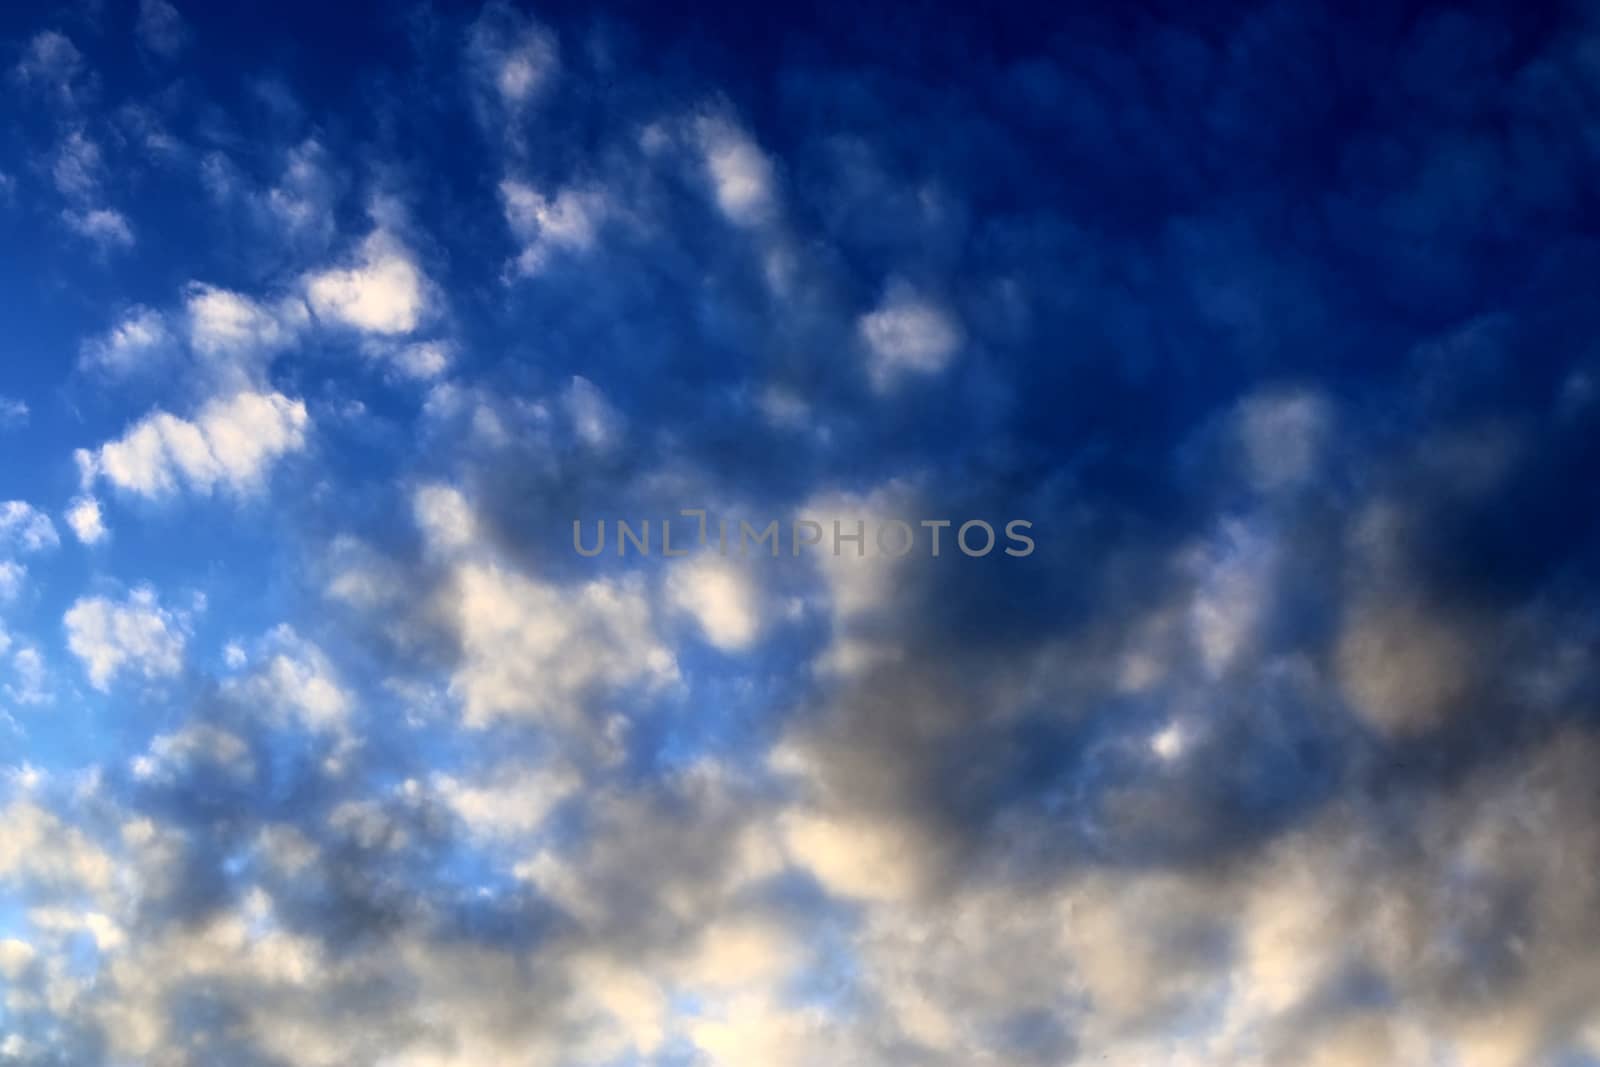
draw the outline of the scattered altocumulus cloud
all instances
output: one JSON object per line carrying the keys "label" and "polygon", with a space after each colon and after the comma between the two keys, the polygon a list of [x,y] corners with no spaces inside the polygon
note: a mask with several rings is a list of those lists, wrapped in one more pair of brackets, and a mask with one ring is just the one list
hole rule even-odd
{"label": "scattered altocumulus cloud", "polygon": [[87,545],[95,545],[108,536],[109,531],[105,525],[102,511],[99,501],[91,496],[83,496],[73,499],[64,515],[64,519],[80,543]]}
{"label": "scattered altocumulus cloud", "polygon": [[119,489],[146,496],[164,496],[183,488],[207,494],[219,488],[243,495],[259,488],[275,461],[304,448],[310,420],[303,402],[277,394],[242,392],[234,396],[209,402],[191,421],[161,411],[151,414],[134,425],[121,437],[94,450],[79,452],[79,462],[87,480],[99,475]]}
{"label": "scattered altocumulus cloud", "polygon": [[99,596],[78,599],[64,615],[68,647],[83,664],[92,686],[105,692],[117,675],[130,672],[151,680],[174,676],[182,669],[186,637],[186,621],[161,606],[154,590],[141,586],[121,601]]}
{"label": "scattered altocumulus cloud", "polygon": [[59,544],[59,537],[49,517],[25,501],[13,500],[0,503],[0,547],[8,547],[28,553],[54,548]]}
{"label": "scattered altocumulus cloud", "polygon": [[166,59],[172,59],[180,53],[189,39],[188,27],[177,9],[166,0],[141,0],[136,28],[139,41],[149,51]]}
{"label": "scattered altocumulus cloud", "polygon": [[919,296],[901,285],[892,286],[884,302],[859,320],[858,329],[868,351],[867,369],[872,384],[879,392],[891,390],[908,377],[934,375],[948,367],[962,342],[963,335],[959,324],[939,305]]}
{"label": "scattered altocumulus cloud", "polygon": [[429,311],[428,283],[408,250],[393,236],[381,230],[370,235],[362,245],[358,265],[348,268],[336,268],[309,275],[305,284],[307,300],[319,318],[372,334],[401,334],[413,332]]}
{"label": "scattered altocumulus cloud", "polygon": [[774,177],[771,161],[743,131],[724,119],[707,117],[697,123],[696,132],[717,204],[729,220],[741,226],[754,226],[770,220],[775,209]]}
{"label": "scattered altocumulus cloud", "polygon": [[170,339],[163,316],[155,310],[137,305],[128,311],[107,333],[83,344],[80,361],[85,368],[101,371],[114,375],[126,375],[146,368],[161,356]]}

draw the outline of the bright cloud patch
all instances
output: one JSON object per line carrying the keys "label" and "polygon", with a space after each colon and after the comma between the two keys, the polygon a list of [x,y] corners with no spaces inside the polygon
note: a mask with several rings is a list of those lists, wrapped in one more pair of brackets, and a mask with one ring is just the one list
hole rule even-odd
{"label": "bright cloud patch", "polygon": [[939,306],[904,290],[895,290],[881,306],[859,319],[858,330],[868,349],[868,374],[875,389],[885,391],[893,388],[905,378],[937,374],[949,365],[962,341],[962,333],[956,322]]}
{"label": "bright cloud patch", "polygon": [[59,543],[59,537],[49,517],[23,501],[12,500],[0,503],[0,547],[8,547],[25,552],[35,552],[54,547]]}
{"label": "bright cloud patch", "polygon": [[146,307],[138,306],[129,311],[107,334],[84,345],[81,362],[87,368],[117,375],[124,375],[143,369],[159,356],[169,337],[162,314]]}
{"label": "bright cloud patch", "polygon": [[338,323],[364,332],[380,334],[401,334],[413,331],[428,310],[425,278],[407,250],[391,235],[379,231],[369,236],[362,246],[359,264],[353,268],[328,270],[308,276],[305,293],[312,309],[323,320]]}
{"label": "bright cloud patch", "polygon": [[83,466],[122,490],[148,496],[166,495],[183,488],[206,494],[220,489],[243,494],[259,488],[274,462],[303,448],[310,421],[303,402],[278,394],[243,393],[207,404],[192,421],[158,411],[135,424],[124,436],[82,456]]}
{"label": "bright cloud patch", "polygon": [[109,533],[105,525],[100,505],[96,498],[84,496],[76,499],[72,502],[64,516],[68,525],[81,543],[88,545],[93,545],[103,540]]}
{"label": "bright cloud patch", "polygon": [[596,190],[563,189],[548,197],[523,182],[507,179],[500,184],[500,191],[508,226],[522,247],[516,261],[517,272],[527,275],[538,273],[558,251],[581,252],[594,246],[598,228],[610,209],[604,194]]}
{"label": "bright cloud patch", "polygon": [[696,130],[717,204],[729,221],[744,226],[756,225],[769,219],[774,209],[773,175],[771,162],[751,140],[735,126],[723,120],[707,118],[701,121]]}
{"label": "bright cloud patch", "polygon": [[737,650],[748,646],[756,637],[761,624],[758,596],[749,575],[731,561],[717,556],[703,555],[690,562],[674,565],[668,577],[668,593],[674,605],[693,616],[709,643],[726,650]]}
{"label": "bright cloud patch", "polygon": [[127,673],[153,679],[175,676],[182,668],[186,640],[184,622],[161,606],[153,590],[140,588],[121,601],[100,597],[83,598],[74,603],[64,617],[68,648],[82,662],[93,687],[107,691],[116,676]]}

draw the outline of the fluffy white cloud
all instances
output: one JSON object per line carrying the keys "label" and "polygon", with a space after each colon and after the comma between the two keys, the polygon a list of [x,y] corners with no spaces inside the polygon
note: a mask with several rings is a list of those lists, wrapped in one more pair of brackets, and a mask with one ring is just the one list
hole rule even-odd
{"label": "fluffy white cloud", "polygon": [[467,51],[468,67],[475,79],[488,90],[504,109],[514,115],[521,110],[552,82],[560,67],[559,48],[554,35],[507,3],[492,3],[487,5],[469,32]]}
{"label": "fluffy white cloud", "polygon": [[123,437],[79,456],[80,464],[89,476],[98,474],[120,489],[144,495],[157,496],[173,493],[181,486],[208,494],[219,487],[239,494],[258,489],[274,461],[303,448],[310,421],[303,402],[280,395],[244,392],[210,402],[190,421],[159,411],[134,425]]}
{"label": "fluffy white cloud", "polygon": [[271,309],[239,293],[200,283],[191,283],[185,294],[185,308],[188,320],[190,346],[199,354],[210,357],[232,357],[253,356],[283,348],[294,340],[305,319],[304,306],[291,299]]}
{"label": "fluffy white cloud", "polygon": [[294,718],[311,731],[333,731],[342,727],[354,705],[354,699],[342,686],[329,659],[318,646],[303,638],[289,625],[274,628],[263,643],[259,666],[246,677],[228,682],[226,690],[234,697],[280,718]]}
{"label": "fluffy white cloud", "polygon": [[753,226],[769,220],[774,212],[774,180],[771,162],[740,128],[722,119],[704,118],[697,124],[696,132],[718,206],[729,220],[741,226]]}
{"label": "fluffy white cloud", "polygon": [[64,516],[67,523],[81,544],[92,545],[98,543],[106,537],[109,532],[104,523],[99,503],[93,496],[83,496],[73,500]]}
{"label": "fluffy white cloud", "polygon": [[161,606],[153,590],[142,588],[134,590],[123,602],[100,597],[78,599],[64,616],[69,649],[83,662],[92,686],[106,692],[116,675],[128,670],[149,679],[174,676],[181,670],[186,641],[183,620]]}
{"label": "fluffy white cloud", "polygon": [[48,516],[22,500],[0,502],[0,546],[8,546],[23,552],[36,552],[55,547],[59,544],[59,537]]}
{"label": "fluffy white cloud", "polygon": [[748,646],[759,633],[761,622],[758,593],[748,573],[731,560],[707,554],[676,563],[672,568],[667,581],[668,596],[673,605],[693,616],[708,642],[723,650],[737,650]]}
{"label": "fluffy white cloud", "polygon": [[462,566],[455,575],[454,623],[462,643],[463,659],[452,680],[452,689],[462,698],[467,723],[481,726],[501,716],[547,718],[566,722],[581,716],[585,698],[596,692],[632,685],[656,687],[677,678],[676,661],[651,631],[648,599],[638,582],[597,580],[569,589],[535,581],[487,563]]}
{"label": "fluffy white cloud", "polygon": [[477,834],[489,837],[515,837],[536,831],[554,807],[576,791],[581,783],[577,774],[566,769],[509,767],[468,781],[446,775],[437,776],[432,784],[440,799]]}
{"label": "fluffy white cloud", "polygon": [[133,232],[125,216],[113,209],[102,207],[83,210],[69,209],[63,211],[62,218],[69,228],[81,236],[105,248],[118,247],[131,247],[135,242]]}
{"label": "fluffy white cloud", "polygon": [[380,334],[400,334],[412,332],[429,311],[428,283],[409,251],[393,236],[379,229],[363,242],[358,265],[350,268],[337,268],[310,275],[305,282],[307,299],[318,317],[365,332]]}
{"label": "fluffy white cloud", "polygon": [[612,208],[603,193],[595,189],[566,188],[548,197],[521,181],[506,179],[500,184],[500,193],[508,226],[522,247],[516,261],[517,272],[527,276],[542,270],[556,251],[581,252],[592,248],[596,240],[598,228]]}
{"label": "fluffy white cloud", "polygon": [[411,343],[381,353],[381,357],[396,376],[415,381],[426,381],[439,377],[449,369],[455,358],[455,347],[448,342],[436,340]]}
{"label": "fluffy white cloud", "polygon": [[135,305],[104,335],[86,342],[81,351],[80,364],[87,369],[97,370],[120,376],[143,369],[160,356],[170,339],[163,315],[149,308]]}
{"label": "fluffy white cloud", "polygon": [[467,724],[481,727],[500,717],[526,717],[570,724],[581,720],[588,700],[598,693],[636,685],[650,690],[678,679],[676,660],[654,634],[649,599],[641,581],[600,579],[567,587],[530,578],[495,561],[479,536],[479,525],[470,505],[455,488],[426,485],[414,495],[414,514],[431,553],[452,563],[448,588],[440,600],[446,619],[460,642],[461,660],[452,677],[451,691],[461,699]]}
{"label": "fluffy white cloud", "polygon": [[894,286],[882,304],[859,320],[858,330],[869,352],[868,373],[874,388],[881,392],[891,389],[907,376],[936,374],[949,366],[964,336],[958,324],[944,309],[900,286]]}

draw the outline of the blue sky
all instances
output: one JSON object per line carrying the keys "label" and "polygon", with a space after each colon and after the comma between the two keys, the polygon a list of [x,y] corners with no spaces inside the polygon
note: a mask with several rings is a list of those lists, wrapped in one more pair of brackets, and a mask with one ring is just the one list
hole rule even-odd
{"label": "blue sky", "polygon": [[[670,14],[654,5],[281,4],[257,11],[171,0],[81,0],[0,10],[0,1065],[302,1067],[1067,1067],[1580,1067],[1600,1060],[1600,797],[1596,797],[1600,272],[1600,20],[1585,5],[1395,5],[1355,15],[1304,2],[950,10],[856,6]],[[687,509],[782,532],[779,554],[660,554],[660,523],[690,544]],[[656,552],[618,555],[616,521],[653,524]],[[998,531],[995,551],[969,555],[953,539],[967,521]],[[598,558],[573,551],[573,520],[613,536]],[[873,532],[899,521],[917,538],[903,557],[880,549]],[[863,554],[831,552],[833,522],[867,530]],[[1011,521],[1030,522],[1033,552],[1006,554]],[[821,547],[792,547],[802,522],[819,523]]]}

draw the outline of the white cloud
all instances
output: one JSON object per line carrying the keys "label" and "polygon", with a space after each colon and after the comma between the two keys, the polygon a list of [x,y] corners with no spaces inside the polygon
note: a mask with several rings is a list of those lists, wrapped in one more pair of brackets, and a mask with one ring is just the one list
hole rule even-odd
{"label": "white cloud", "polygon": [[303,402],[279,394],[243,393],[210,402],[190,421],[159,411],[136,423],[124,436],[91,452],[79,452],[80,465],[90,474],[99,474],[121,489],[149,496],[168,495],[182,486],[207,494],[220,487],[241,494],[258,489],[274,461],[304,448],[309,419]]}
{"label": "white cloud", "polygon": [[603,393],[588,380],[580,376],[574,376],[562,396],[562,402],[576,434],[584,443],[596,447],[605,447],[615,442],[622,429],[622,416],[606,399]]}
{"label": "white cloud", "polygon": [[526,717],[569,722],[582,717],[586,699],[599,692],[635,685],[655,688],[677,679],[676,661],[651,631],[649,603],[639,582],[596,580],[569,589],[540,582],[490,564],[469,564],[456,569],[454,621],[464,656],[452,679],[452,690],[463,699],[466,723],[480,727],[499,717]]}
{"label": "white cloud", "polygon": [[[27,573],[27,567],[12,560],[2,560],[0,564],[0,603],[15,599],[19,593]],[[0,653],[4,653],[9,646],[9,637],[0,629]]]}
{"label": "white cloud", "polygon": [[103,168],[99,146],[80,130],[72,130],[61,140],[51,172],[55,187],[66,198],[80,200],[90,198],[98,192]]}
{"label": "white cloud", "polygon": [[566,188],[549,198],[523,182],[507,178],[499,187],[508,226],[522,247],[515,263],[520,274],[529,275],[539,272],[557,251],[580,252],[593,248],[598,228],[610,211],[610,205],[603,193],[593,189]]}
{"label": "white cloud", "polygon": [[201,722],[187,724],[175,732],[159,735],[153,738],[146,753],[133,759],[131,769],[136,778],[147,781],[167,780],[187,769],[200,764],[208,764],[247,781],[255,776],[255,763],[247,744],[235,734],[216,726]]}
{"label": "white cloud", "polygon": [[104,523],[99,502],[93,496],[82,496],[72,501],[64,517],[80,543],[87,545],[93,545],[104,539],[109,532]]}
{"label": "white cloud", "polygon": [[183,622],[177,615],[162,608],[154,591],[142,586],[120,602],[103,597],[79,598],[64,615],[69,649],[83,662],[92,686],[106,692],[114,677],[127,670],[148,679],[174,676],[181,670],[186,641]]}
{"label": "white cloud", "polygon": [[962,330],[944,309],[901,286],[893,286],[883,304],[860,319],[858,330],[869,351],[868,373],[874,388],[881,393],[891,389],[908,375],[931,375],[946,369],[962,342]]}
{"label": "white cloud", "polygon": [[9,699],[20,705],[37,705],[48,704],[53,699],[47,687],[47,672],[42,655],[35,647],[25,646],[17,649],[11,660],[18,684],[6,686],[4,692]]}
{"label": "white cloud", "polygon": [[476,520],[469,505],[459,491],[447,486],[431,485],[418,489],[413,499],[414,517],[432,550],[454,552],[471,546],[477,535]]}
{"label": "white cloud", "polygon": [[466,781],[450,776],[440,775],[432,783],[440,798],[476,833],[488,837],[513,837],[534,832],[558,804],[576,791],[581,783],[579,777],[571,770],[546,768],[533,769],[508,768],[481,779]]}
{"label": "white cloud", "polygon": [[451,342],[443,340],[420,341],[398,345],[386,339],[373,338],[363,346],[363,353],[370,359],[380,362],[388,369],[389,377],[419,382],[429,381],[445,374],[456,360],[456,348]]}
{"label": "white cloud", "polygon": [[559,48],[554,35],[506,3],[488,4],[469,32],[467,55],[469,68],[477,80],[487,88],[504,108],[514,116],[552,82],[560,67]]}
{"label": "white cloud", "polygon": [[83,57],[68,37],[56,31],[44,31],[33,37],[14,71],[17,78],[25,85],[43,87],[55,91],[64,103],[72,103],[72,83],[81,71]]}
{"label": "white cloud", "polygon": [[667,594],[674,606],[692,615],[708,641],[720,649],[735,650],[747,647],[759,633],[761,620],[757,592],[748,574],[728,559],[707,554],[675,563],[667,579]]}
{"label": "white cloud", "polygon": [[451,691],[462,700],[466,723],[481,727],[500,717],[523,717],[570,723],[582,719],[587,700],[597,693],[633,685],[654,689],[678,679],[676,661],[652,631],[650,605],[642,583],[635,579],[597,580],[568,587],[531,578],[494,562],[479,535],[479,525],[468,501],[449,486],[425,486],[413,498],[414,514],[431,553],[454,562],[443,610],[461,645],[461,660],[451,680]]}
{"label": "white cloud", "polygon": [[36,552],[59,545],[59,537],[48,516],[22,500],[0,502],[0,546],[11,546],[23,552]]}
{"label": "white cloud", "polygon": [[176,8],[165,0],[141,0],[136,30],[140,43],[148,50],[164,58],[173,58],[184,48],[189,36],[188,27]]}
{"label": "white cloud", "polygon": [[150,366],[160,356],[170,339],[163,315],[145,306],[134,306],[104,335],[86,342],[81,349],[80,363],[83,367],[119,376],[128,374]]}
{"label": "white cloud", "polygon": [[117,247],[131,247],[136,241],[126,217],[116,210],[108,208],[92,208],[87,210],[65,209],[62,214],[62,219],[72,231],[104,248]]}
{"label": "white cloud", "polygon": [[320,318],[345,325],[364,332],[382,334],[399,334],[412,332],[429,311],[428,283],[408,250],[392,235],[380,230],[370,235],[362,245],[359,265],[348,269],[333,269],[310,275],[305,282],[308,302]]}
{"label": "white cloud", "polygon": [[291,626],[283,625],[274,629],[263,642],[260,664],[248,677],[229,682],[226,688],[231,695],[278,716],[296,719],[309,729],[317,731],[337,730],[342,727],[354,705],[354,699],[341,685],[329,659],[318,646],[303,638]]}
{"label": "white cloud", "polygon": [[771,218],[774,208],[774,177],[771,163],[756,145],[737,127],[723,119],[705,118],[698,123],[697,134],[718,206],[729,220],[741,226],[757,225]]}
{"label": "white cloud", "polygon": [[14,429],[26,424],[30,416],[30,408],[23,400],[0,396],[0,430]]}
{"label": "white cloud", "polygon": [[185,306],[189,328],[189,343],[196,352],[206,356],[248,356],[280,349],[293,342],[306,314],[298,301],[286,301],[275,308],[269,308],[241,294],[201,283],[191,283],[186,291]]}
{"label": "white cloud", "polygon": [[1314,473],[1329,434],[1330,418],[1326,403],[1314,393],[1291,390],[1278,390],[1253,394],[1240,404],[1237,416],[1237,431],[1244,449],[1249,476],[1258,489],[1268,490],[1287,487],[1303,482]]}

